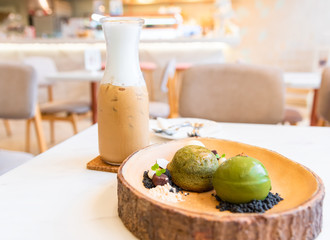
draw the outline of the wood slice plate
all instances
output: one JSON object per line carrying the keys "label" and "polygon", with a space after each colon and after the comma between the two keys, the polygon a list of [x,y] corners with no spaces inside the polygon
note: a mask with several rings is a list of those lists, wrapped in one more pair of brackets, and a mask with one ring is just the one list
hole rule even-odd
{"label": "wood slice plate", "polygon": [[121,166],[118,173],[118,213],[125,226],[137,237],[144,240],[153,239],[163,240],[184,239],[246,240],[301,239],[314,239],[320,233],[322,225],[322,207],[324,195],[324,185],[318,176],[305,167],[273,151],[241,143],[231,141],[208,138],[200,138],[207,148],[216,150],[220,153],[226,153],[227,158],[234,156],[242,152],[261,161],[269,172],[272,184],[272,192],[277,192],[285,199],[270,210],[262,214],[220,212],[215,206],[219,203],[210,195],[213,191],[202,193],[190,193],[183,202],[174,203],[153,198],[142,184],[143,172],[151,167],[157,158],[164,158],[171,160],[177,150],[186,145],[190,139],[184,139],[150,146],[131,155]]}

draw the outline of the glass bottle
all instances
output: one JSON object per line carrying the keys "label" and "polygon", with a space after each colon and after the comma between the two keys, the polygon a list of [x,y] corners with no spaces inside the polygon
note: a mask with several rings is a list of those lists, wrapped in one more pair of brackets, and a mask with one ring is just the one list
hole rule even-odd
{"label": "glass bottle", "polygon": [[101,19],[106,41],[107,51],[107,58],[104,76],[101,82],[98,97],[98,124],[99,148],[101,159],[105,162],[114,165],[119,165],[131,154],[149,144],[149,119],[148,94],[145,82],[139,65],[138,50],[139,39],[140,33],[144,20],[139,18],[113,17]]}

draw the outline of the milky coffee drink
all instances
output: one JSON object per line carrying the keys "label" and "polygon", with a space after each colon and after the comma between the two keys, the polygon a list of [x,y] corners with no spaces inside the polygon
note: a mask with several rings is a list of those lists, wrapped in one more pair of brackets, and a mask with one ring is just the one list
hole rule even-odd
{"label": "milky coffee drink", "polygon": [[98,123],[101,127],[99,129],[99,149],[102,159],[107,162],[113,164],[119,164],[128,156],[132,153],[148,145],[149,144],[148,121],[149,117],[148,104],[148,94],[145,86],[137,86],[121,87],[108,84],[102,84],[100,87],[98,102]]}
{"label": "milky coffee drink", "polygon": [[144,21],[138,18],[115,17],[101,18],[103,30],[105,34],[107,49],[107,56],[105,72],[102,80],[100,86],[98,98],[98,121],[99,149],[101,158],[104,162],[115,165],[119,165],[131,154],[149,144],[149,118],[148,95],[145,82],[140,69],[138,55],[138,47],[140,31]]}

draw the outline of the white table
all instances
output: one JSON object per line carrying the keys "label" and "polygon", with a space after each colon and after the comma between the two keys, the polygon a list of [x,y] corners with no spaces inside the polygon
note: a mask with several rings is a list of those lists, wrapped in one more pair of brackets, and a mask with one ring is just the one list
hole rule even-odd
{"label": "white table", "polygon": [[310,120],[310,125],[312,126],[316,126],[318,121],[317,109],[318,95],[318,91],[320,87],[321,83],[321,73],[319,72],[290,72],[284,74],[284,80],[285,82],[287,87],[305,89],[312,89],[314,92]]}
{"label": "white table", "polygon": [[[91,97],[91,101],[92,119],[93,123],[97,123],[97,102],[98,84],[102,79],[105,71],[93,71],[79,70],[81,71],[58,72],[54,74],[48,75],[46,78],[50,81],[75,81],[86,82],[90,83]],[[145,78],[150,96],[152,95],[152,81],[151,77],[152,73],[157,67],[154,63],[150,62],[141,62],[140,65],[141,71],[145,74]]]}
{"label": "white table", "polygon": [[48,74],[47,79],[55,81],[61,81],[65,80],[72,81],[80,81],[93,82],[97,82],[101,81],[102,77],[103,77],[104,71],[94,71],[81,70],[77,71],[72,71],[62,72],[58,72],[55,74],[49,75]]}
{"label": "white table", "polygon": [[307,89],[319,89],[321,82],[321,73],[317,72],[287,72],[285,73],[284,74],[284,81],[286,85],[286,87],[296,88]]}
{"label": "white table", "polygon": [[[117,214],[116,174],[89,170],[86,169],[86,163],[98,155],[97,126],[95,125],[83,132],[54,147],[25,164],[0,177],[0,238],[13,240],[17,239],[32,240],[45,239],[49,240],[56,239],[68,240],[75,239],[83,240],[96,239],[100,240],[105,239],[127,240],[135,238],[123,225]],[[308,127],[296,127],[276,125],[228,124],[222,124],[222,129],[210,136],[238,141],[274,150],[308,167],[318,174],[324,181],[326,192],[330,192],[330,128]],[[327,195],[324,201],[324,215],[323,230],[317,240],[330,240],[330,199]],[[161,142],[165,140],[152,136],[152,142]]]}

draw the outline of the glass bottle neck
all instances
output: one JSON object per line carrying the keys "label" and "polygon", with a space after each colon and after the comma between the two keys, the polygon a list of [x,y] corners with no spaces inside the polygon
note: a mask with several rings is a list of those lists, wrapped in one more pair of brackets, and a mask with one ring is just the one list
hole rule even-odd
{"label": "glass bottle neck", "polygon": [[103,24],[103,29],[105,36],[107,48],[107,56],[105,73],[103,78],[102,83],[110,83],[117,86],[138,86],[145,85],[139,64],[138,48],[141,25],[140,23],[124,22],[108,22],[106,20]]}

